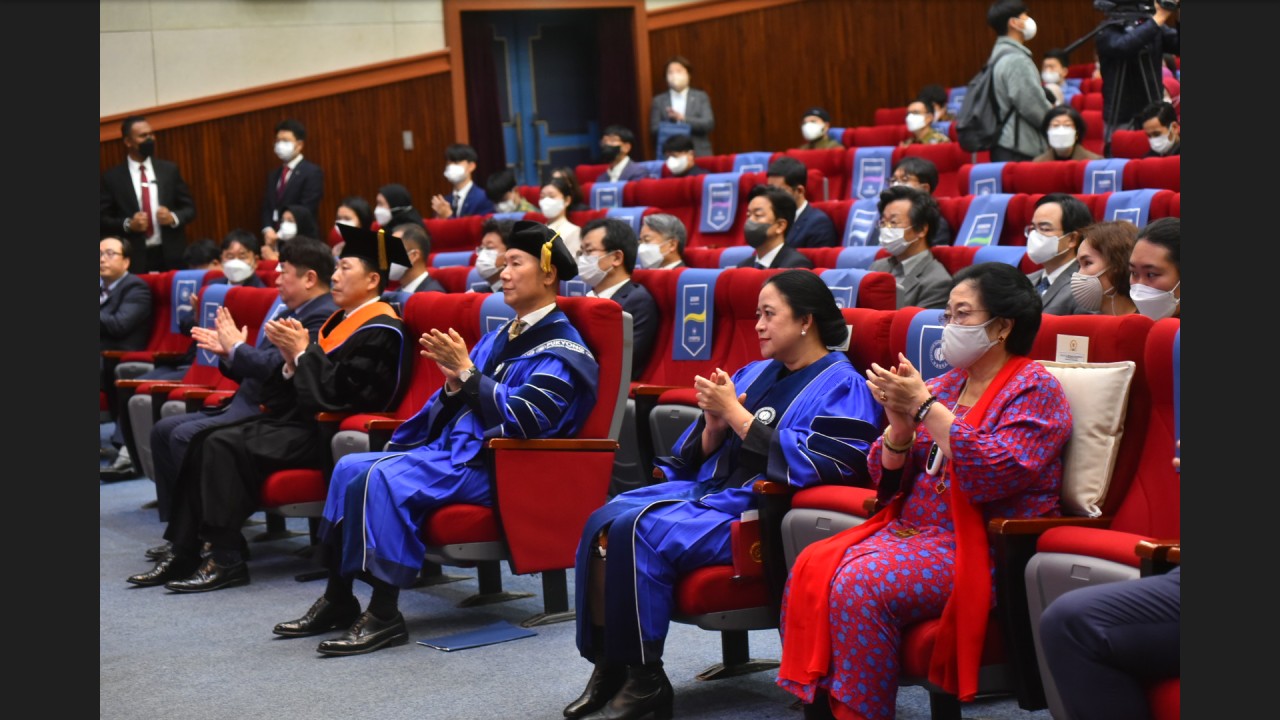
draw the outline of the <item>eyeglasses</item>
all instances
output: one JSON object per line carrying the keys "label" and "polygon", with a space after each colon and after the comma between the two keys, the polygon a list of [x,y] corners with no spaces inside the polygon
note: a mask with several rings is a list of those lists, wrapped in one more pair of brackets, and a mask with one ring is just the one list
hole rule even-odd
{"label": "eyeglasses", "polygon": [[110,259],[122,256],[122,253],[113,249],[108,250],[100,251],[100,259],[105,258]]}
{"label": "eyeglasses", "polygon": [[878,227],[884,229],[910,229],[910,225],[895,225],[882,220],[878,223]]}
{"label": "eyeglasses", "polygon": [[1052,237],[1057,237],[1061,235],[1052,226],[1045,224],[1046,225],[1037,226],[1033,224],[1029,224],[1024,229],[1024,236],[1029,238],[1032,231],[1038,231],[1042,234]]}
{"label": "eyeglasses", "polygon": [[986,311],[973,311],[966,310],[953,313],[950,311],[944,311],[940,317],[940,321],[943,326],[953,323],[963,326],[978,323],[971,323],[970,320],[974,315]]}

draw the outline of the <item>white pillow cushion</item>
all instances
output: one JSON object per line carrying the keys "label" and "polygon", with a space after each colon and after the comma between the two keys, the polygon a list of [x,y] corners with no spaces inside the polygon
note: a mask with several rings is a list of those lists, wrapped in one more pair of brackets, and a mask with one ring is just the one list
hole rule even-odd
{"label": "white pillow cushion", "polygon": [[1064,390],[1072,413],[1073,423],[1072,433],[1064,449],[1064,466],[1061,496],[1064,514],[1093,517],[1100,514],[1123,435],[1130,387],[1136,368],[1134,361],[1106,363],[1085,363],[1059,362],[1040,360],[1041,364],[1058,379]]}

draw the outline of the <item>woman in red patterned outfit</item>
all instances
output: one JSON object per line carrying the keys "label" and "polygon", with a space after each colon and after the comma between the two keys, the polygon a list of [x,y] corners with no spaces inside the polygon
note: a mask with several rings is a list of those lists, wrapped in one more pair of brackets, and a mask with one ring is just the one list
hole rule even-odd
{"label": "woman in red patterned outfit", "polygon": [[974,697],[986,621],[994,600],[993,564],[985,537],[989,518],[1059,516],[1063,448],[1071,433],[1071,413],[1060,383],[1028,355],[1040,325],[1041,301],[1025,275],[1006,263],[980,263],[956,273],[943,319],[942,354],[953,368],[926,383],[904,355],[893,369],[874,365],[866,372],[871,393],[884,407],[890,424],[868,453],[881,510],[866,522],[806,548],[795,561],[784,599],[782,622],[783,652],[778,684],[805,701],[805,718],[894,718],[899,676],[899,645],[903,628],[925,619],[943,618],[930,667],[930,680],[966,701]]}

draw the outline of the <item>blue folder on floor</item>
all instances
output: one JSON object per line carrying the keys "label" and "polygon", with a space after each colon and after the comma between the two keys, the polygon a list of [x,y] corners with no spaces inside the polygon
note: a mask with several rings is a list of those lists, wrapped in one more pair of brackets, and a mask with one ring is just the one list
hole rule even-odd
{"label": "blue folder on floor", "polygon": [[423,645],[447,652],[489,645],[529,637],[537,635],[534,631],[501,620],[474,630],[450,635],[424,639],[417,642]]}

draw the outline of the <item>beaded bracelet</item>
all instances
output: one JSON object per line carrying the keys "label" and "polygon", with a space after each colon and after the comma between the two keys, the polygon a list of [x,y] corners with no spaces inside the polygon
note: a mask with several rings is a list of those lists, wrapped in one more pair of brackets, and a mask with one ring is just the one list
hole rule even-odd
{"label": "beaded bracelet", "polygon": [[915,413],[914,420],[917,424],[921,423],[934,403],[939,399],[935,394],[923,402]]}

